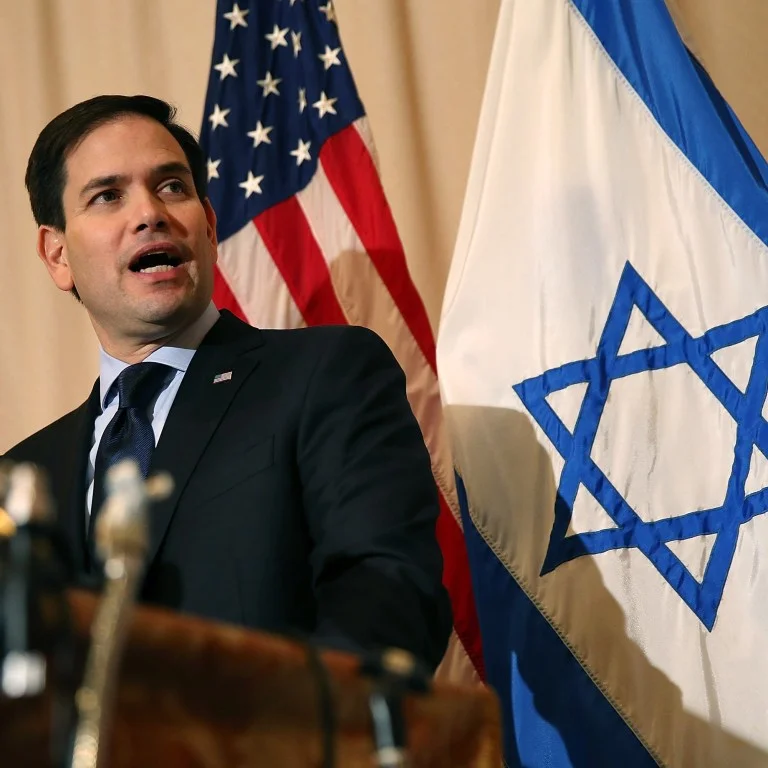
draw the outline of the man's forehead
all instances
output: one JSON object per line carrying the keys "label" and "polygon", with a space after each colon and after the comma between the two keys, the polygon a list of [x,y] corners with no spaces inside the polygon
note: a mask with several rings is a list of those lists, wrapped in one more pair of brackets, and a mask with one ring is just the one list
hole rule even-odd
{"label": "man's forehead", "polygon": [[174,161],[181,162],[188,167],[186,156],[178,142],[164,126],[151,118],[138,115],[122,115],[94,128],[68,153],[65,163],[69,181],[86,176],[122,173],[126,169],[118,167],[136,163],[152,166]]}

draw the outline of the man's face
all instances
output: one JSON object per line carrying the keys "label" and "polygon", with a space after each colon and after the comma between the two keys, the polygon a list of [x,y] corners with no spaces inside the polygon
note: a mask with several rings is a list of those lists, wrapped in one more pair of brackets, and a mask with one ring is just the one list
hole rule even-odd
{"label": "man's face", "polygon": [[208,200],[201,202],[197,196],[189,166],[182,148],[163,126],[152,119],[132,115],[119,118],[92,131],[66,159],[66,180],[63,203],[66,225],[64,232],[41,226],[37,248],[58,288],[69,291],[74,285],[105,348],[127,341],[142,343],[158,340],[182,329],[195,320],[211,300],[216,259],[215,216]]}

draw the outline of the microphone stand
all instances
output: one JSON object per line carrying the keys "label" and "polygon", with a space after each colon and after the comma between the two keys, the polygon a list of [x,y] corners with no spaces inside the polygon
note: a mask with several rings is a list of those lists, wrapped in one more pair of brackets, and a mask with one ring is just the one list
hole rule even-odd
{"label": "microphone stand", "polygon": [[148,545],[147,509],[150,499],[165,497],[171,492],[172,482],[168,475],[156,476],[145,483],[135,462],[128,459],[111,467],[106,476],[107,498],[97,519],[95,533],[97,554],[104,563],[105,587],[92,627],[91,640],[83,683],[76,695],[78,722],[72,750],[71,768],[101,768],[106,765],[106,743],[112,712],[118,672],[128,625],[143,573]]}

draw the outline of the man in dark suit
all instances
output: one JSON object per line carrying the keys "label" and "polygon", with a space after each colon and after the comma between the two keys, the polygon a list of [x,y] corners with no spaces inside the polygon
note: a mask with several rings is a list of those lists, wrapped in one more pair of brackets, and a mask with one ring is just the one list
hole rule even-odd
{"label": "man in dark suit", "polygon": [[257,330],[211,305],[216,252],[215,215],[207,198],[204,156],[193,136],[173,122],[173,109],[150,97],[104,96],[73,106],[44,128],[30,156],[26,182],[38,228],[38,252],[58,288],[73,292],[88,312],[101,347],[100,377],[86,403],[8,451],[8,459],[35,462],[48,470],[59,515],[81,576],[95,569],[88,535],[103,498],[103,475],[111,460],[135,453],[144,473],[166,469],[175,479],[175,492],[151,512],[151,545],[142,596],[143,600],[211,618],[272,631],[304,633],[326,643],[358,649],[392,646],[406,648],[434,668],[440,660],[450,631],[450,609],[441,581],[442,560],[435,536],[438,502],[425,443],[406,399],[404,375],[386,346],[373,332],[349,326],[277,331]]}

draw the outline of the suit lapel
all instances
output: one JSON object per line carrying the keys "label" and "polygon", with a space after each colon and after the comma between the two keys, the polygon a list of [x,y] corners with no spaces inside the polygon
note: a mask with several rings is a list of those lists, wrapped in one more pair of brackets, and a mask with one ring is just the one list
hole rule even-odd
{"label": "suit lapel", "polygon": [[205,338],[193,358],[174,401],[153,456],[151,473],[166,471],[173,477],[174,489],[169,498],[153,505],[150,515],[150,550],[148,554],[148,565],[155,558],[182,494],[196,465],[240,387],[258,364],[262,339],[259,331],[238,320],[228,312],[222,311],[221,317]]}
{"label": "suit lapel", "polygon": [[81,573],[86,565],[85,535],[86,529],[86,489],[87,463],[93,434],[94,422],[99,412],[99,380],[97,379],[87,401],[80,406],[72,415],[75,420],[74,427],[71,431],[71,445],[63,447],[62,457],[67,457],[60,464],[52,479],[56,491],[55,497],[69,502],[59,512],[60,527],[66,538],[77,571]]}

